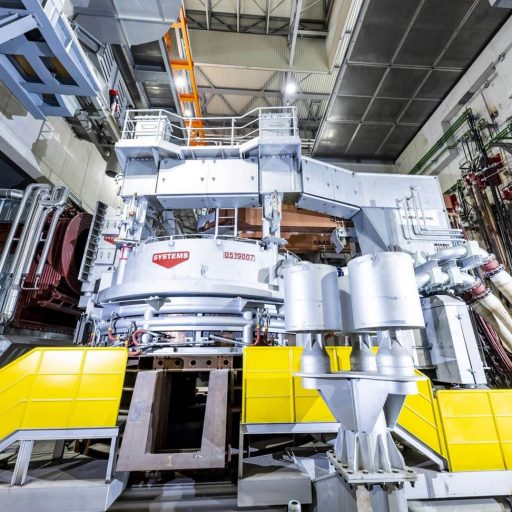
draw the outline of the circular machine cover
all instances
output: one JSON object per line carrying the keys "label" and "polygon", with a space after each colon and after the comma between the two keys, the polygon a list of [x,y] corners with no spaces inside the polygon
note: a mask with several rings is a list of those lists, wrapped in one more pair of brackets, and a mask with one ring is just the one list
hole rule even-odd
{"label": "circular machine cover", "polygon": [[409,254],[401,252],[382,252],[374,254],[370,254],[355,258],[348,263],[354,323],[355,330],[404,329],[424,328],[424,321],[414,271],[413,260]]}

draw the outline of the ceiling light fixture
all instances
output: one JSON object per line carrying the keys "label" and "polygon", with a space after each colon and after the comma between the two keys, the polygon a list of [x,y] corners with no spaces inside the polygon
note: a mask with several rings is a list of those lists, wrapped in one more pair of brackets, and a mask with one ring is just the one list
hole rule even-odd
{"label": "ceiling light fixture", "polygon": [[286,84],[285,89],[285,93],[288,95],[292,95],[296,93],[297,91],[297,86],[295,82],[291,81],[290,81]]}
{"label": "ceiling light fixture", "polygon": [[185,87],[186,83],[186,82],[185,78],[181,75],[177,75],[175,78],[175,83],[176,87],[181,88]]}

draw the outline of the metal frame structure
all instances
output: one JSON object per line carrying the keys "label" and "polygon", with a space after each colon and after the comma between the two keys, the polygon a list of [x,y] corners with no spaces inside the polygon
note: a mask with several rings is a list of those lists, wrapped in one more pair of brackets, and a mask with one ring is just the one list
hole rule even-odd
{"label": "metal frame structure", "polygon": [[15,468],[12,475],[11,486],[21,486],[25,484],[27,480],[27,476],[33,448],[36,441],[58,441],[78,439],[110,439],[110,447],[105,479],[105,483],[110,483],[113,477],[115,468],[115,460],[117,447],[118,427],[114,428],[93,428],[71,429],[18,430],[0,442],[0,452],[4,451],[16,442],[20,443],[16,456]]}
{"label": "metal frame structure", "polygon": [[[231,117],[208,117],[208,125],[203,125],[203,117],[185,117],[166,110],[128,110],[123,125],[122,140],[135,140],[141,137],[154,138],[161,141],[172,143],[189,148],[195,146],[239,146],[251,141],[258,137],[272,137],[273,133],[283,128],[262,125],[261,118],[267,113],[272,114],[278,112],[282,113],[281,120],[289,125],[289,137],[298,137],[296,111],[291,107],[272,108],[268,107],[254,109],[241,116]],[[186,136],[181,135],[182,122],[186,125]]]}
{"label": "metal frame structure", "polygon": [[73,96],[96,96],[100,91],[100,85],[80,44],[67,19],[63,16],[61,3],[55,0],[49,0],[42,3],[38,0],[22,0],[17,7],[0,7],[0,78],[35,118],[43,119],[48,115],[73,116],[78,106]]}
{"label": "metal frame structure", "polygon": [[140,372],[136,381],[118,461],[118,468],[123,471],[156,470],[175,470],[224,468],[226,459],[226,439],[229,387],[229,370],[211,370],[208,384],[209,390],[206,406],[201,445],[199,451],[157,453],[154,449],[158,433],[158,423],[168,416],[168,408],[172,410],[173,404],[169,402],[169,384],[168,379],[172,374],[166,374],[161,370]]}
{"label": "metal frame structure", "polygon": [[[177,92],[177,96],[181,109],[181,113],[187,113],[185,117],[190,118],[184,123],[189,134],[189,138],[193,138],[204,139],[204,124],[202,118],[201,106],[198,92],[190,43],[190,38],[184,9],[182,5],[180,12],[178,21],[171,26],[175,33],[177,49],[180,59],[170,59],[169,63],[172,76],[175,82],[180,77],[184,83]],[[172,56],[172,37],[170,32],[167,32],[164,37],[164,41],[168,56]],[[197,143],[192,139],[192,144]]]}

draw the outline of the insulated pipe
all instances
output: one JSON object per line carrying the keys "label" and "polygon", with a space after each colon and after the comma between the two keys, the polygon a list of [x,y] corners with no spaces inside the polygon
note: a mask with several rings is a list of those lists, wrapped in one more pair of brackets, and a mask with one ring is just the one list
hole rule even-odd
{"label": "insulated pipe", "polygon": [[25,225],[19,242],[22,246],[20,257],[15,262],[14,268],[12,272],[12,279],[7,291],[0,317],[0,325],[7,325],[12,321],[20,294],[23,277],[26,273],[32,261],[39,242],[39,237],[34,235],[41,232],[37,229],[45,220],[49,212],[38,203],[36,208],[30,212],[32,216]]}
{"label": "insulated pipe", "polygon": [[471,304],[473,311],[482,317],[493,329],[499,337],[502,344],[504,348],[508,351],[508,347],[512,347],[512,333],[506,329],[502,322],[498,321],[496,317],[482,304],[479,302]]}
{"label": "insulated pipe", "polygon": [[512,276],[506,271],[502,268],[503,269],[494,274],[489,276],[490,281],[494,284],[499,291],[506,298],[508,302],[512,304]]}
{"label": "insulated pipe", "polygon": [[[509,336],[512,331],[512,319],[504,306],[494,294],[490,293],[478,301],[495,317],[499,327],[499,332],[505,333],[503,336],[503,342],[505,343],[507,351],[512,352],[512,343],[509,342]],[[508,331],[508,334],[505,332]]]}
{"label": "insulated pipe", "polygon": [[[416,282],[418,289],[419,290],[420,290],[425,287],[429,283],[431,279],[431,275],[429,273],[425,272],[420,272],[416,274]],[[436,282],[437,285],[442,285],[448,283],[450,279],[448,275],[449,274],[447,274],[443,272],[442,274],[443,280],[442,282]]]}
{"label": "insulated pipe", "polygon": [[[153,318],[143,324],[149,326],[147,330],[155,330],[155,328],[166,329],[171,330],[176,327],[227,327],[234,330],[242,330],[248,326],[253,327],[253,320],[249,320],[241,317],[209,316],[184,315],[180,316]],[[116,319],[115,323],[116,331],[125,330],[132,324],[133,319],[124,319]],[[270,322],[270,328],[284,330],[284,322],[276,320]],[[101,329],[102,334],[106,334],[106,327]]]}
{"label": "insulated pipe", "polygon": [[42,274],[47,259],[51,244],[55,235],[56,230],[63,208],[59,206],[53,214],[41,255],[35,272],[35,286],[37,286]]}
{"label": "insulated pipe", "polygon": [[[19,241],[20,253],[12,263],[9,273],[12,275],[0,316],[0,325],[7,325],[11,322],[14,315],[24,279],[29,272],[39,243],[41,234],[51,209],[61,209],[65,204],[68,197],[68,188],[60,187],[54,190],[50,197],[50,189],[47,185],[28,188],[26,194],[32,195],[32,191],[36,190],[32,204],[26,217],[25,222]],[[52,223],[48,232],[51,238],[47,240],[43,249],[44,261],[46,258],[55,228]],[[10,233],[15,233],[17,226],[13,226]],[[24,196],[21,207],[27,204]],[[56,212],[55,224],[60,214]],[[23,212],[19,211],[19,221]]]}
{"label": "insulated pipe", "polygon": [[454,259],[459,259],[463,258],[467,256],[467,247],[460,245],[462,246],[457,246],[444,249],[437,252],[433,254],[428,256],[428,260],[435,260],[442,263],[443,262]]}
{"label": "insulated pipe", "polygon": [[55,234],[59,219],[67,202],[69,195],[69,189],[65,187],[60,187],[53,192],[56,197],[54,197],[49,201],[44,201],[43,205],[49,208],[55,208],[46,238],[35,274],[35,283],[36,287],[41,276]]}
{"label": "insulated pipe", "polygon": [[20,200],[22,199],[24,194],[22,191],[15,189],[10,189],[0,188],[0,199],[9,199]]}
{"label": "insulated pipe", "polygon": [[421,289],[429,283],[431,278],[429,274],[425,272],[421,272],[417,274],[416,275],[416,283],[419,290]]}
{"label": "insulated pipe", "polygon": [[13,222],[10,229],[8,236],[4,245],[2,253],[0,257],[0,274],[4,272],[4,267],[9,254],[12,243],[20,222],[21,220],[30,197],[36,188],[42,188],[45,186],[36,184],[31,184],[26,189],[18,209],[17,213]]}

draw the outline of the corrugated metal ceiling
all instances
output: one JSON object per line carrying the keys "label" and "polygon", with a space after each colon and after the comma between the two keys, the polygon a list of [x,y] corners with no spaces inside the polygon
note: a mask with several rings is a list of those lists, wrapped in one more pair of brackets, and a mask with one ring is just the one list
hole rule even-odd
{"label": "corrugated metal ceiling", "polygon": [[[189,26],[192,30],[192,50],[196,63],[196,75],[204,115],[239,115],[259,106],[291,104],[297,106],[302,138],[314,139],[319,132],[314,148],[314,155],[339,159],[365,159],[392,160],[396,158],[485,45],[509,16],[510,10],[490,7],[488,0],[363,0],[362,18],[345,59],[331,71],[312,48],[325,48],[330,13],[335,0],[302,0],[294,66],[288,67],[290,40],[283,37],[269,51],[267,34],[290,34],[295,0],[217,0],[184,0]],[[134,69],[145,76],[143,88],[150,106],[175,109],[174,101],[159,43],[131,47]],[[244,47],[233,44],[229,33],[252,34],[254,42]],[[285,85],[289,81],[297,85],[297,93],[285,95]],[[303,64],[313,68],[303,73]]]}

